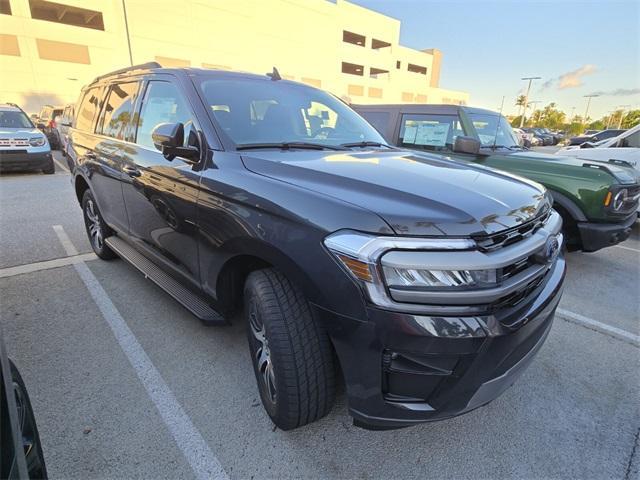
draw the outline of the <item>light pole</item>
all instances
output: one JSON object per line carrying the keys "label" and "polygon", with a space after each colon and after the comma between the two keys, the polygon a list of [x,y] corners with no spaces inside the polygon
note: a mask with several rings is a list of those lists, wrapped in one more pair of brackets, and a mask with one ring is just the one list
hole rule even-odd
{"label": "light pole", "polygon": [[570,124],[572,124],[575,117],[574,113],[576,108],[577,107],[573,106],[571,111]]}
{"label": "light pole", "polygon": [[[532,119],[533,121],[533,116],[536,110],[536,105],[539,103],[541,103],[541,101],[531,101],[527,104],[525,105],[525,109],[529,104],[532,105],[533,105],[532,114]],[[539,115],[538,113],[538,121],[539,119],[540,113]]]}
{"label": "light pole", "polygon": [[600,96],[596,94],[593,94],[589,95],[584,95],[585,98],[588,98],[587,104],[585,112],[584,120],[585,124],[587,123],[588,113],[590,105],[591,99],[595,97],[596,97]]}
{"label": "light pole", "polygon": [[531,86],[533,80],[541,79],[541,77],[524,77],[520,79],[523,80],[528,80],[528,85],[525,96],[524,109],[523,113],[521,117],[520,126],[520,128],[522,128],[524,124],[524,119],[525,119],[528,102],[529,94]]}
{"label": "light pole", "polygon": [[620,118],[618,124],[617,129],[621,129],[623,119],[625,115],[625,109],[631,106],[632,105],[621,105],[615,108],[621,108]]}

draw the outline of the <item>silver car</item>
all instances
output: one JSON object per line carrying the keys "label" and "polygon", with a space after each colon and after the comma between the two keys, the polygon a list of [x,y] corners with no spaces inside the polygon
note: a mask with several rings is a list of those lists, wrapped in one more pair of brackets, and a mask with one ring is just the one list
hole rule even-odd
{"label": "silver car", "polygon": [[53,174],[55,170],[50,145],[44,133],[37,129],[22,109],[14,104],[0,104],[0,171],[7,171],[40,170],[46,174]]}

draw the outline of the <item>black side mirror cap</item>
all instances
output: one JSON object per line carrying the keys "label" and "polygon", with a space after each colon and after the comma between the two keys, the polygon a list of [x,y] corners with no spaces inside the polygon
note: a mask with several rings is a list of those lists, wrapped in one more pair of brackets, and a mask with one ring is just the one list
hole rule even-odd
{"label": "black side mirror cap", "polygon": [[454,143],[453,148],[454,153],[461,153],[477,155],[479,153],[481,145],[480,141],[472,137],[466,136],[457,136]]}
{"label": "black side mirror cap", "polygon": [[163,155],[168,161],[172,161],[175,157],[179,157],[190,163],[197,163],[200,153],[197,147],[190,146],[184,147],[184,125],[181,123],[163,123],[156,126],[152,132],[152,140],[156,148],[161,151]]}
{"label": "black side mirror cap", "polygon": [[36,127],[40,130],[44,130],[46,128],[45,125],[46,124],[41,123],[37,123]]}
{"label": "black side mirror cap", "polygon": [[581,150],[582,149],[589,148],[593,148],[596,146],[592,143],[590,142],[586,142],[580,145]]}

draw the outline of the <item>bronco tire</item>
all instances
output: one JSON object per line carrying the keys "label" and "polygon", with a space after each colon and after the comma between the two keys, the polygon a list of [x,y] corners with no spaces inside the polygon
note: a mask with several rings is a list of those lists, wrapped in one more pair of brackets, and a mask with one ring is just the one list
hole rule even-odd
{"label": "bronco tire", "polygon": [[283,430],[292,429],[314,421],[326,415],[333,405],[335,394],[335,378],[332,348],[327,334],[313,315],[309,304],[300,290],[290,283],[281,273],[274,269],[265,269],[252,272],[245,282],[244,303],[251,357],[263,405],[276,426]]}
{"label": "bronco tire", "polygon": [[100,213],[96,202],[90,190],[88,188],[84,193],[82,200],[82,207],[86,230],[93,250],[99,258],[106,260],[114,259],[118,256],[105,244],[105,239],[113,234],[111,230],[104,221]]}

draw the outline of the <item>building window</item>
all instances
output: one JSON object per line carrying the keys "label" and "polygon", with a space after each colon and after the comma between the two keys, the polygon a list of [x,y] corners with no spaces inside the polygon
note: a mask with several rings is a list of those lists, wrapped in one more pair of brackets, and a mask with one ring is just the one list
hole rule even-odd
{"label": "building window", "polygon": [[427,68],[413,64],[408,63],[407,70],[414,73],[417,73],[425,75],[427,74]]}
{"label": "building window", "polygon": [[310,78],[301,77],[301,81],[304,83],[317,88],[321,88],[321,80]]}
{"label": "building window", "polygon": [[380,78],[381,75],[384,75],[389,73],[389,71],[385,69],[376,68],[371,66],[370,71],[370,77],[375,79]]}
{"label": "building window", "polygon": [[401,61],[397,60],[399,61],[396,61],[396,68],[399,69],[401,68]]}
{"label": "building window", "polygon": [[343,42],[352,44],[364,47],[366,42],[366,36],[358,34],[344,30],[343,31]]}
{"label": "building window", "polygon": [[413,102],[414,97],[413,93],[407,92],[402,92],[402,96],[401,97],[403,102]]}
{"label": "building window", "polygon": [[344,73],[354,75],[363,76],[364,68],[364,66],[350,63],[346,62],[342,62],[342,73]]}
{"label": "building window", "polygon": [[350,84],[349,86],[348,84],[348,93],[349,95],[358,96],[364,96],[364,86],[360,85],[354,85]]}
{"label": "building window", "polygon": [[0,0],[0,14],[12,15],[10,0]]}
{"label": "building window", "polygon": [[419,103],[427,103],[427,95],[421,94],[417,94],[415,98],[416,102]]}
{"label": "building window", "polygon": [[371,98],[382,98],[383,94],[383,90],[381,88],[369,87],[368,92],[368,96]]}
{"label": "building window", "polygon": [[102,13],[98,11],[61,4],[43,0],[29,0],[31,15],[33,19],[41,20],[88,28],[104,31],[104,25]]}
{"label": "building window", "polygon": [[36,43],[40,59],[85,64],[91,64],[90,59],[88,46],[64,42],[40,39],[36,39]]}
{"label": "building window", "polygon": [[0,34],[0,54],[3,55],[20,56],[20,51],[17,36],[13,35],[4,34]]}
{"label": "building window", "polygon": [[374,38],[373,40],[372,38],[372,49],[377,50],[389,47],[391,46],[391,43],[380,40]]}
{"label": "building window", "polygon": [[179,68],[184,67],[190,67],[192,63],[188,60],[178,59],[169,57],[159,56],[155,56],[155,60],[163,67],[175,67]]}

